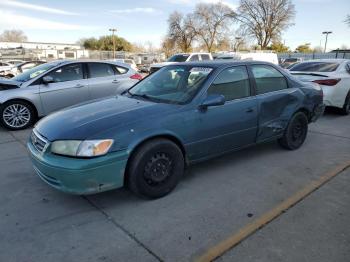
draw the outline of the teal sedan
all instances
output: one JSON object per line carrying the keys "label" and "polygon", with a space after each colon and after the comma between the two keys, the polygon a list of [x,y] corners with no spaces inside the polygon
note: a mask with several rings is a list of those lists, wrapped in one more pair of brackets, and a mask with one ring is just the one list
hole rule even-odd
{"label": "teal sedan", "polygon": [[247,62],[209,62],[181,63],[167,66],[150,75],[122,94],[65,109],[49,115],[37,123],[27,144],[34,168],[39,177],[49,185],[61,191],[76,194],[92,194],[126,186],[139,195],[150,198],[162,197],[174,189],[183,175],[185,167],[191,164],[260,143],[275,140],[283,147],[290,150],[298,149],[306,139],[309,123],[317,120],[324,110],[322,89],[316,84],[300,82],[282,69],[270,63],[246,61]]}

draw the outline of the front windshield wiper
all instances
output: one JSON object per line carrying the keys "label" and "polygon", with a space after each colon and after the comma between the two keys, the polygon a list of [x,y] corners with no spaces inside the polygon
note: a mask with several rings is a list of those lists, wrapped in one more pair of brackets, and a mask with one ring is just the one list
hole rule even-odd
{"label": "front windshield wiper", "polygon": [[133,97],[140,97],[145,99],[150,100],[153,98],[145,94],[141,94],[131,93],[129,90],[127,91],[130,96]]}

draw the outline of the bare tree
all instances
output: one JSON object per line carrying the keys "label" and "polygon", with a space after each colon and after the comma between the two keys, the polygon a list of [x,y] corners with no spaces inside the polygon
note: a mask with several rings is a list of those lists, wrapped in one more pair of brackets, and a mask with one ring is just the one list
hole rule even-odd
{"label": "bare tree", "polygon": [[345,18],[345,22],[350,28],[350,15],[347,15],[346,20]]}
{"label": "bare tree", "polygon": [[241,23],[242,29],[257,39],[258,44],[262,49],[266,49],[272,40],[278,40],[282,32],[292,25],[293,25],[292,21],[295,16],[295,8],[291,1],[292,0],[241,0],[238,10],[237,20]]}
{"label": "bare tree", "polygon": [[188,14],[186,17],[182,14],[178,12],[174,11],[170,16],[168,20],[169,25],[168,34],[167,38],[174,42],[178,48],[179,49],[184,52],[189,52],[192,48],[192,44],[196,36],[196,34],[193,28],[191,17]]}
{"label": "bare tree", "polygon": [[28,40],[27,36],[26,36],[22,30],[4,30],[4,31],[0,36],[0,41],[15,42],[24,42]]}
{"label": "bare tree", "polygon": [[196,6],[192,19],[193,28],[199,39],[206,47],[207,51],[211,52],[217,44],[225,38],[225,34],[228,32],[230,24],[235,16],[234,11],[228,6],[220,2],[219,3],[213,4],[201,3]]}

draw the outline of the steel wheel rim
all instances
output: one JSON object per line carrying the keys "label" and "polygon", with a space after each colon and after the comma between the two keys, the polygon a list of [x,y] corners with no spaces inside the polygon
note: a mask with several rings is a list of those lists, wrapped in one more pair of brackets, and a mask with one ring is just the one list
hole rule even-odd
{"label": "steel wheel rim", "polygon": [[172,175],[173,167],[173,161],[172,163],[170,156],[165,153],[155,153],[149,160],[146,165],[144,169],[144,180],[145,178],[147,184],[151,186],[157,186],[166,183],[171,176]]}
{"label": "steel wheel rim", "polygon": [[301,142],[305,134],[305,128],[302,120],[298,118],[296,124],[295,122],[292,128],[292,138],[293,142],[297,142],[297,143]]}
{"label": "steel wheel rim", "polygon": [[11,104],[4,109],[3,114],[3,120],[6,124],[7,125],[13,128],[20,128],[25,126],[30,122],[31,116],[30,110],[25,106],[21,104]]}

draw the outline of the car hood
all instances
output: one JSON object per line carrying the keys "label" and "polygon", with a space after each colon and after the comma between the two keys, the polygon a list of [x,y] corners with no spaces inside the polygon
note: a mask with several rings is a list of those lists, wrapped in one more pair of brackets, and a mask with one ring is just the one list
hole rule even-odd
{"label": "car hood", "polygon": [[0,91],[11,89],[19,88],[21,84],[21,82],[15,81],[10,79],[0,78]]}
{"label": "car hood", "polygon": [[113,128],[117,128],[138,121],[145,119],[157,114],[163,114],[174,108],[174,106],[169,104],[154,103],[147,101],[134,99],[123,96],[116,96],[87,103],[65,109],[52,114],[44,118],[38,122],[35,128],[39,133],[50,141],[61,140],[83,140]]}
{"label": "car hood", "polygon": [[158,68],[165,67],[163,66],[174,64],[177,62],[164,62],[160,63],[152,64],[151,67]]}

